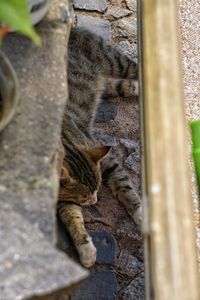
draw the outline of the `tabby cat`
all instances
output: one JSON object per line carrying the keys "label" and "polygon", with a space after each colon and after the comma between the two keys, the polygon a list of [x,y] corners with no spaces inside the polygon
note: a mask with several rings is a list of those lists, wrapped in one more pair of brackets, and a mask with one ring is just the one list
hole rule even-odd
{"label": "tabby cat", "polygon": [[92,125],[96,110],[99,103],[104,92],[114,95],[129,96],[137,92],[137,81],[133,82],[137,77],[137,68],[136,64],[100,37],[84,29],[75,29],[71,31],[68,49],[68,68],[69,98],[64,115],[62,130],[62,142],[64,146],[65,156],[61,171],[60,186],[60,191],[58,205],[58,214],[71,236],[79,254],[82,265],[86,267],[90,267],[95,263],[96,255],[96,249],[93,244],[91,238],[85,229],[81,210],[81,206],[95,204],[97,200],[97,192],[102,181],[110,188],[117,199],[124,204],[129,214],[137,224],[141,223],[141,202],[133,187],[132,182],[115,160],[109,154],[110,147],[106,146],[97,146],[92,135]]}

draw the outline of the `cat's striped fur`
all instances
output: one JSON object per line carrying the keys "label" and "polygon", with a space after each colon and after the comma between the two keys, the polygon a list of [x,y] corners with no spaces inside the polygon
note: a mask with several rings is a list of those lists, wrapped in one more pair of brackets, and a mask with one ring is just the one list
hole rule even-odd
{"label": "cat's striped fur", "polygon": [[[58,214],[70,233],[77,249],[79,253],[82,264],[87,267],[91,266],[95,262],[96,254],[96,250],[84,226],[80,205],[88,204],[94,204],[96,200],[96,193],[102,181],[110,187],[117,199],[125,205],[129,214],[137,224],[141,222],[141,203],[139,197],[135,192],[131,181],[124,171],[112,157],[108,153],[110,148],[106,146],[98,146],[92,136],[92,124],[98,104],[103,93],[107,94],[128,96],[133,95],[135,87],[134,82],[137,78],[137,68],[136,64],[100,37],[84,29],[77,29],[71,31],[68,50],[68,67],[69,97],[64,116],[62,130],[62,140],[65,151],[65,155],[60,184],[61,184],[58,206]],[[116,79],[109,79],[113,77]]]}

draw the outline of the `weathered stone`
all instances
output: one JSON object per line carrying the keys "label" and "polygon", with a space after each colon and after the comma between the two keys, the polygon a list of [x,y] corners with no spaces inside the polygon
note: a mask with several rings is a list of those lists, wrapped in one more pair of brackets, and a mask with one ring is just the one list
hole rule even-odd
{"label": "weathered stone", "polygon": [[142,262],[140,261],[135,257],[128,252],[129,251],[125,249],[121,251],[120,255],[116,264],[116,267],[121,271],[131,277],[134,277],[139,273],[144,270],[144,266]]}
{"label": "weathered stone", "polygon": [[140,145],[139,143],[132,140],[126,139],[122,139],[121,138],[120,143],[124,145],[127,150],[128,154],[128,156],[124,161],[124,165],[131,170],[132,170],[139,174],[140,172]]}
{"label": "weathered stone", "polygon": [[124,217],[122,220],[121,218],[117,224],[117,233],[119,236],[132,238],[133,240],[138,241],[142,241],[142,236],[140,227],[139,227],[128,217]]}
{"label": "weathered stone", "polygon": [[107,9],[108,5],[106,0],[74,0],[74,7],[80,9],[91,11],[94,11],[103,12]]}
{"label": "weathered stone", "polygon": [[144,276],[144,272],[141,272],[128,286],[124,291],[122,297],[123,300],[131,300],[135,299],[140,300],[144,300],[145,298],[145,291]]}
{"label": "weathered stone", "polygon": [[132,37],[136,38],[137,34],[137,22],[136,18],[133,18],[129,19],[121,19],[114,22],[114,35],[117,37],[127,38],[128,37]]}
{"label": "weathered stone", "polygon": [[100,270],[91,274],[90,278],[86,281],[76,293],[72,295],[71,300],[102,300],[114,300],[116,299],[117,289],[118,286],[116,276],[114,272],[109,270]]}
{"label": "weathered stone", "polygon": [[102,142],[106,145],[109,145],[115,147],[118,145],[116,138],[109,135],[105,134],[102,132],[96,131],[98,132],[94,132],[93,134],[97,141]]}
{"label": "weathered stone", "polygon": [[144,261],[144,246],[143,245],[139,247],[133,254],[138,258],[140,259],[138,260]]}
{"label": "weathered stone", "polygon": [[65,60],[69,27],[63,23],[60,17],[59,5],[63,4],[64,0],[53,0],[47,17],[38,25],[37,29],[42,38],[43,46],[38,48],[27,39],[15,34],[10,34],[5,41],[3,48],[15,67],[20,84],[20,102],[14,119],[1,134],[0,147],[0,167],[1,171],[0,184],[0,287],[1,300],[14,300],[28,298],[34,296],[55,293],[60,289],[65,289],[71,285],[83,279],[88,274],[83,269],[69,260],[66,255],[55,248],[56,236],[56,211],[55,211],[59,181],[57,152],[60,136],[60,130],[63,112],[67,97],[66,65]]}
{"label": "weathered stone", "polygon": [[132,43],[131,43],[128,41],[122,41],[117,45],[119,49],[131,59],[135,62],[138,63],[137,45],[138,44]]}
{"label": "weathered stone", "polygon": [[139,164],[138,160],[135,159],[135,155],[136,154],[132,153],[125,159],[124,164],[128,169],[132,170],[138,174],[140,173],[140,162]]}
{"label": "weathered stone", "polygon": [[102,217],[102,215],[98,208],[92,205],[93,206],[89,206],[89,208],[88,208],[90,212],[93,216],[98,218],[101,217]]}
{"label": "weathered stone", "polygon": [[109,21],[95,17],[85,16],[80,15],[78,16],[77,17],[77,27],[84,27],[97,34],[101,36],[106,40],[110,40],[111,38],[111,25]]}
{"label": "weathered stone", "polygon": [[131,10],[135,12],[137,11],[137,0],[125,0],[127,7]]}
{"label": "weathered stone", "polygon": [[99,106],[97,111],[95,121],[98,123],[106,122],[112,120],[114,120],[117,114],[117,106],[115,101],[113,100],[115,99],[104,99]]}
{"label": "weathered stone", "polygon": [[97,254],[96,263],[99,264],[114,264],[116,259],[118,250],[117,243],[113,235],[112,234],[105,231],[90,231],[89,233],[92,238],[94,244],[97,250]]}
{"label": "weathered stone", "polygon": [[127,150],[128,154],[135,153],[135,157],[138,161],[140,158],[140,144],[137,142],[133,140],[127,139],[120,139],[120,143],[125,146],[125,147]]}
{"label": "weathered stone", "polygon": [[106,15],[108,17],[114,17],[112,18],[117,19],[130,15],[132,12],[130,10],[121,8],[116,6],[117,7],[111,7],[111,8],[107,10]]}
{"label": "weathered stone", "polygon": [[[60,289],[65,289],[71,285],[85,278],[86,272],[81,268],[73,263],[64,253],[59,251],[48,241],[43,233],[37,228],[36,224],[34,224],[26,217],[11,203],[14,198],[15,193],[8,192],[1,194],[0,213],[0,218],[1,222],[0,227],[0,286],[1,294],[0,298],[4,300],[11,300],[26,299],[32,296],[48,294]],[[18,197],[18,201],[23,200]],[[62,293],[67,292],[63,290]],[[32,200],[37,201],[37,199]]]}

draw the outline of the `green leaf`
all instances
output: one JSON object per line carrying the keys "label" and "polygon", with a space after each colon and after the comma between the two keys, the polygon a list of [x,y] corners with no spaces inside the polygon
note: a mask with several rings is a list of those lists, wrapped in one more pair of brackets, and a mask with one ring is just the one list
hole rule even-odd
{"label": "green leaf", "polygon": [[197,181],[199,192],[200,195],[200,120],[194,120],[196,121],[192,121],[189,123],[191,131],[192,143],[192,151],[194,163],[196,174]]}
{"label": "green leaf", "polygon": [[35,44],[39,45],[41,44],[41,40],[40,38],[34,29],[30,21],[28,5],[28,0],[0,0],[0,21],[4,23],[14,30],[32,39]]}

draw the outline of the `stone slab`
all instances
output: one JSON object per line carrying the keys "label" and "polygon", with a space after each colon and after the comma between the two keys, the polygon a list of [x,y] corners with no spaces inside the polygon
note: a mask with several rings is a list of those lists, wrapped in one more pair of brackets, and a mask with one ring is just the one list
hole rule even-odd
{"label": "stone slab", "polygon": [[109,8],[106,13],[106,16],[109,17],[116,19],[118,19],[129,15],[133,13],[130,10],[121,8],[117,6],[112,6],[114,7]]}
{"label": "stone slab", "polygon": [[114,22],[113,29],[114,35],[117,37],[123,38],[132,37],[136,38],[137,36],[137,21],[135,17],[128,19],[123,18]]}
{"label": "stone slab", "polygon": [[140,164],[140,146],[139,142],[127,139],[121,139],[120,142],[126,148],[127,152],[127,156],[124,161],[124,167],[125,165],[128,169],[132,170],[138,174],[140,174],[141,167]]}
{"label": "stone slab", "polygon": [[134,256],[130,254],[128,250],[124,249],[123,249],[120,254],[116,264],[116,267],[125,274],[126,274],[131,277],[135,277],[137,275],[142,271],[144,271],[144,264]]}
{"label": "stone slab", "polygon": [[[118,248],[117,243],[113,235],[107,232],[103,231],[90,231],[88,232],[92,238],[94,244],[97,249],[97,254],[96,263],[99,264],[113,264],[116,262],[116,258],[118,253]],[[73,242],[71,238],[67,232],[65,228],[63,230],[62,225],[59,221],[59,223],[58,230],[61,231],[59,235],[58,245],[60,249],[64,250],[68,255],[71,258],[75,261],[78,262],[80,261],[79,256],[73,244]],[[99,217],[99,214],[98,216],[95,217]],[[95,214],[97,214],[96,211]]]}
{"label": "stone slab", "polygon": [[107,99],[103,99],[98,108],[96,115],[95,122],[100,123],[109,121],[114,120],[117,114],[117,108],[116,101],[113,99],[105,98]]}
{"label": "stone slab", "polygon": [[98,208],[93,205],[91,205],[91,207],[90,205],[88,209],[89,211],[94,217],[98,218],[102,217],[102,213],[100,212]]}
{"label": "stone slab", "polygon": [[129,169],[133,171],[138,174],[140,174],[140,170],[141,170],[140,166],[140,162],[139,162],[135,159],[135,155],[136,154],[132,153],[124,160],[124,166],[125,166]]}
{"label": "stone slab", "polygon": [[118,286],[116,276],[114,272],[109,270],[100,270],[91,274],[90,278],[88,279],[74,295],[72,295],[71,300],[114,300],[116,299],[117,289]]}
{"label": "stone slab", "polygon": [[135,241],[142,241],[143,239],[141,231],[141,228],[138,226],[128,217],[128,216],[124,218],[119,220],[117,224],[117,234],[122,237],[127,237],[131,238]]}
{"label": "stone slab", "polygon": [[93,133],[93,135],[96,139],[99,142],[104,144],[105,145],[109,145],[115,147],[118,145],[116,138],[110,135],[104,134],[103,132],[97,131]]}
{"label": "stone slab", "polygon": [[[55,13],[55,7],[64,1],[56,0],[52,2],[52,8],[49,13],[51,17],[46,19],[37,26],[37,30],[41,36],[43,45],[42,47],[36,47],[32,42],[25,38],[16,34],[10,34],[5,41],[3,49],[10,59],[17,73],[20,86],[20,102],[16,112],[15,116],[9,126],[1,133],[0,148],[0,166],[1,172],[0,185],[2,186],[1,191],[12,192],[16,193],[16,197],[12,201],[13,207],[18,205],[24,208],[23,214],[27,214],[31,216],[31,220],[35,220],[35,215],[40,214],[36,221],[37,225],[46,235],[49,240],[55,242],[55,218],[50,217],[52,224],[48,226],[48,230],[40,224],[41,214],[44,221],[52,214],[52,209],[55,205],[57,200],[58,180],[56,165],[57,163],[57,150],[59,143],[62,118],[63,112],[67,97],[66,70],[65,60],[67,40],[67,28],[66,24],[59,22]],[[20,195],[22,199],[22,203],[16,200]],[[43,218],[46,213],[47,217]]]}
{"label": "stone slab", "polygon": [[135,43],[131,43],[128,41],[120,41],[117,46],[118,46],[119,49],[126,55],[136,63],[138,63],[138,53],[137,44]]}
{"label": "stone slab", "polygon": [[74,264],[64,253],[59,251],[49,242],[41,231],[19,212],[13,209],[12,205],[8,200],[10,199],[1,198],[4,203],[1,203],[0,218],[1,222],[0,239],[0,291],[1,289],[0,299],[5,300],[11,300],[26,299],[33,296],[40,296],[56,292],[60,289],[67,292],[66,288],[77,282],[84,279],[87,273],[78,265]]}
{"label": "stone slab", "polygon": [[92,238],[93,243],[97,250],[97,254],[96,263],[99,264],[113,264],[115,263],[118,251],[118,248],[117,243],[113,235],[112,234],[105,231],[90,231],[89,233]]}
{"label": "stone slab", "polygon": [[139,258],[140,261],[144,261],[144,246],[143,245],[141,246],[134,252],[134,257],[135,255],[138,259]]}
{"label": "stone slab", "polygon": [[42,39],[42,47],[37,47],[28,39],[13,33],[8,35],[4,41],[3,50],[12,62],[18,76],[20,85],[20,101],[15,115],[12,121],[1,134],[0,143],[0,167],[1,171],[0,184],[0,287],[1,300],[17,300],[31,297],[57,293],[60,289],[64,290],[86,277],[88,273],[79,266],[75,264],[55,247],[56,237],[56,205],[59,182],[58,169],[58,150],[63,112],[67,97],[66,63],[64,58],[67,54],[67,44],[69,29],[60,16],[60,5],[69,3],[63,0],[52,0],[48,16],[36,27]]}
{"label": "stone slab", "polygon": [[125,138],[121,139],[120,138],[120,143],[125,147],[128,153],[129,154],[134,153],[135,155],[135,157],[139,162],[140,158],[140,146],[139,142],[129,139],[123,139]]}
{"label": "stone slab", "polygon": [[137,10],[137,0],[125,0],[127,7],[132,11],[136,12]]}
{"label": "stone slab", "polygon": [[110,40],[111,38],[111,25],[109,21],[104,19],[102,19],[95,17],[78,15],[77,18],[77,27],[84,27],[97,34],[101,36],[106,40]]}
{"label": "stone slab", "polygon": [[122,299],[125,300],[131,300],[135,299],[140,300],[145,300],[145,293],[144,276],[144,272],[141,272],[128,286],[124,291],[123,294]]}
{"label": "stone slab", "polygon": [[74,7],[80,9],[86,10],[88,11],[92,11],[105,12],[108,6],[108,4],[106,0],[74,0]]}

